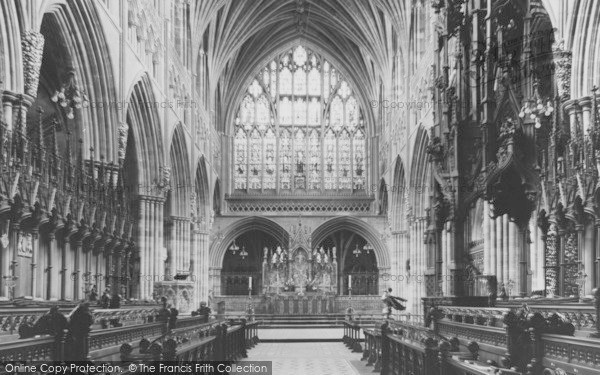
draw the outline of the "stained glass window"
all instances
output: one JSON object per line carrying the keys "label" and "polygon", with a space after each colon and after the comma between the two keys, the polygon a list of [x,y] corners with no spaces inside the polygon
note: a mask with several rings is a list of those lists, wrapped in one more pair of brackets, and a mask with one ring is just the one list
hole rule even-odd
{"label": "stained glass window", "polygon": [[351,166],[351,153],[350,138],[348,132],[344,129],[341,134],[338,141],[339,149],[339,168],[338,172],[339,182],[339,189],[351,189],[351,181],[352,177]]}
{"label": "stained glass window", "polygon": [[306,180],[305,176],[306,172],[306,151],[305,134],[303,130],[299,129],[295,134],[294,143],[294,162],[295,164],[293,169],[294,173],[294,187],[297,189],[306,189]]}
{"label": "stained glass window", "polygon": [[244,130],[240,128],[237,132],[234,142],[235,158],[234,184],[236,189],[246,189],[247,183],[247,176],[246,172],[247,168],[247,139]]}
{"label": "stained glass window", "polygon": [[261,177],[262,167],[262,141],[261,136],[258,130],[254,129],[251,135],[249,147],[250,147],[249,172],[249,189],[260,189],[261,185],[262,175]]}
{"label": "stained glass window", "polygon": [[281,164],[280,185],[281,189],[286,190],[291,189],[291,171],[292,167],[291,156],[291,139],[289,131],[286,129],[281,130],[280,144]]}
{"label": "stained glass window", "polygon": [[364,188],[366,181],[364,169],[365,167],[365,159],[364,161],[366,147],[365,142],[365,138],[364,134],[362,130],[358,130],[354,135],[353,144],[353,150],[354,162],[353,171],[354,169],[353,178],[353,190],[360,190]]}
{"label": "stained glass window", "polygon": [[334,132],[330,129],[325,133],[324,146],[324,162],[325,166],[324,171],[324,188],[327,190],[337,189],[337,157],[336,152],[337,148],[336,145],[337,141]]}
{"label": "stained glass window", "polygon": [[234,155],[234,186],[237,191],[266,190],[299,194],[310,191],[364,191],[366,184],[366,138],[360,106],[351,85],[330,63],[309,49],[300,46],[284,52],[259,71],[249,86],[241,103],[235,120]]}
{"label": "stained glass window", "polygon": [[256,107],[256,122],[259,126],[259,129],[264,130],[270,122],[270,114],[269,103],[267,99],[264,95],[261,95],[257,102]]}
{"label": "stained glass window", "polygon": [[272,129],[268,129],[266,133],[264,138],[265,152],[265,172],[264,176],[263,185],[265,189],[276,189],[276,139],[274,131]]}
{"label": "stained glass window", "polygon": [[321,181],[320,166],[321,162],[320,157],[321,146],[319,134],[316,129],[310,133],[309,148],[309,189],[314,190],[319,190]]}

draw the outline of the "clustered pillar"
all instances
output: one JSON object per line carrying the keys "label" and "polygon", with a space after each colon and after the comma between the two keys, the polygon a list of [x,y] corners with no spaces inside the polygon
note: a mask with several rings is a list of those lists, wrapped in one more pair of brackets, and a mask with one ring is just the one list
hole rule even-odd
{"label": "clustered pillar", "polygon": [[140,204],[140,218],[138,224],[138,238],[140,253],[140,264],[139,287],[138,296],[140,300],[151,300],[155,298],[154,291],[154,283],[165,279],[164,271],[163,246],[163,212],[164,198],[160,197],[146,196],[140,196],[139,200]]}

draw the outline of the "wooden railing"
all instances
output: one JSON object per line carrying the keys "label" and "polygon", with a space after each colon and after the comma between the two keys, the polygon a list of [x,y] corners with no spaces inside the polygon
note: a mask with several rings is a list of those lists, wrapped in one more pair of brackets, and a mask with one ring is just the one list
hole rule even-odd
{"label": "wooden railing", "polygon": [[[130,306],[119,309],[97,309],[92,308],[91,312],[94,319],[94,324],[93,329],[108,328],[108,322],[113,321],[117,321],[124,325],[152,323],[154,317],[158,314],[158,306],[150,306]],[[48,312],[48,308],[44,307],[16,308],[12,307],[0,309],[0,335],[5,334],[9,335],[16,334],[20,325],[26,323],[34,324],[39,318]],[[61,307],[59,310],[62,314],[67,315],[73,310],[73,307]]]}
{"label": "wooden railing", "polygon": [[96,331],[92,331],[89,336],[89,350],[92,351],[102,349],[111,346],[117,346],[127,342],[131,342],[145,338],[151,338],[159,336],[166,332],[166,323],[150,323],[146,324],[114,328]]}
{"label": "wooden railing", "polygon": [[255,346],[259,341],[258,334],[258,328],[260,323],[256,321],[251,321],[253,322],[247,322],[245,328],[245,338],[246,346],[247,348],[251,348]]}
{"label": "wooden railing", "polygon": [[365,338],[363,357],[360,359],[367,361],[367,366],[374,366],[374,372],[381,372],[381,330],[377,328],[373,329],[367,329],[363,330]]}
{"label": "wooden railing", "polygon": [[245,319],[229,325],[222,321],[218,321],[191,326],[192,319],[188,318],[185,323],[181,323],[182,327],[175,328],[152,342],[142,339],[137,346],[133,343],[129,343],[121,345],[121,360],[125,362],[141,362],[158,360],[179,362],[184,361],[235,361],[247,356],[246,350],[258,343],[258,322],[246,323]]}
{"label": "wooden railing", "polygon": [[[597,374],[600,367],[600,340],[572,336],[575,327],[566,319],[561,319],[559,315],[549,315],[533,312],[524,306],[517,310],[505,308],[463,308],[443,306],[430,312],[425,321],[433,323],[432,328],[425,327],[418,318],[406,317],[405,321],[386,321],[380,328],[361,326],[356,320],[344,323],[344,342],[352,351],[362,347],[363,353],[362,360],[375,367],[374,371],[382,374],[463,375],[503,374],[510,375],[556,375],[560,374],[577,375],[588,375]],[[364,341],[358,337],[362,329]]]}
{"label": "wooden railing", "polygon": [[58,338],[47,336],[20,340],[18,341],[0,343],[0,362],[28,361],[59,361],[64,360],[64,349],[66,334]]}
{"label": "wooden railing", "polygon": [[600,370],[600,340],[577,337],[567,337],[560,335],[546,334],[542,334],[540,340],[538,349],[541,360],[542,367],[548,370],[548,375],[561,374],[561,370],[568,374],[587,375],[598,374]]}
{"label": "wooden railing", "polygon": [[351,349],[354,352],[362,352],[362,348],[360,343],[361,339],[361,333],[362,327],[358,322],[354,321],[344,321],[343,325],[344,327],[344,332],[343,341],[347,347]]}

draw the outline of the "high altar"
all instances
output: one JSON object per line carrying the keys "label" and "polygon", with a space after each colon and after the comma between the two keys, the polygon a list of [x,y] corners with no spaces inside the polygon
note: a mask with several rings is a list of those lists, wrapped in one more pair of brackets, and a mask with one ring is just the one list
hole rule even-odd
{"label": "high altar", "polygon": [[303,227],[300,221],[297,227],[292,227],[290,231],[289,249],[283,249],[279,246],[275,249],[264,248],[262,268],[263,293],[268,305],[267,310],[277,313],[291,312],[304,313],[324,313],[333,311],[332,301],[337,289],[337,271],[336,248],[326,250],[322,248],[310,251],[311,243],[310,228]]}

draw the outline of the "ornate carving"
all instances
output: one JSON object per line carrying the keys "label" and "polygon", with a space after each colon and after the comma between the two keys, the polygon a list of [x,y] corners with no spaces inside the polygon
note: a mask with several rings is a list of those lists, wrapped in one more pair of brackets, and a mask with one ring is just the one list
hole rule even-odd
{"label": "ornate carving", "polygon": [[436,136],[432,139],[430,143],[427,147],[427,152],[430,156],[430,160],[437,163],[437,162],[441,162],[444,158],[444,147],[440,138]]}
{"label": "ornate carving", "polygon": [[301,218],[299,217],[297,226],[291,226],[290,230],[289,243],[289,249],[293,250],[298,247],[302,247],[306,249],[310,249],[311,245],[311,231],[309,227],[302,226]]}
{"label": "ornate carving", "polygon": [[572,52],[564,50],[564,41],[562,40],[555,46],[554,50],[555,78],[557,83],[558,95],[562,101],[570,100],[570,93],[572,57]]}
{"label": "ornate carving", "polygon": [[160,172],[159,181],[157,185],[160,191],[164,194],[165,194],[170,190],[171,186],[170,187],[171,179],[171,171],[170,167],[165,166],[161,166],[160,168]]}
{"label": "ornate carving", "polygon": [[126,122],[122,122],[119,127],[118,132],[118,155],[120,160],[124,160],[125,156],[128,137],[129,126]]}
{"label": "ornate carving", "polygon": [[25,93],[33,97],[37,97],[40,70],[42,61],[44,40],[43,35],[36,31],[30,30],[25,32],[22,38],[24,80],[25,82]]}

